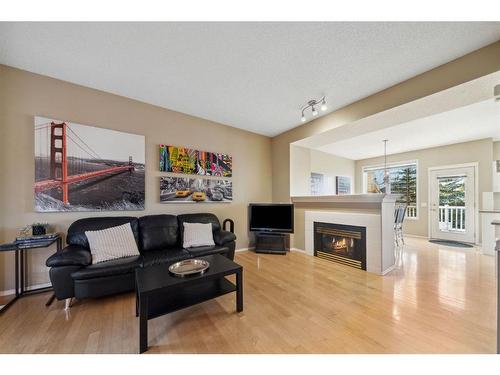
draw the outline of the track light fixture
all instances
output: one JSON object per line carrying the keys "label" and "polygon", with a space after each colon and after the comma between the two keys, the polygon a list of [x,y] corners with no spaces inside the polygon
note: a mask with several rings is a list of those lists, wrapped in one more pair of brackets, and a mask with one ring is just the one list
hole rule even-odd
{"label": "track light fixture", "polygon": [[304,106],[301,110],[301,121],[305,123],[306,119],[304,112],[309,108],[311,108],[311,112],[313,116],[317,116],[318,112],[316,108],[319,106],[321,110],[323,112],[327,110],[326,100],[324,95],[323,97],[317,100],[313,99],[308,101],[307,105]]}

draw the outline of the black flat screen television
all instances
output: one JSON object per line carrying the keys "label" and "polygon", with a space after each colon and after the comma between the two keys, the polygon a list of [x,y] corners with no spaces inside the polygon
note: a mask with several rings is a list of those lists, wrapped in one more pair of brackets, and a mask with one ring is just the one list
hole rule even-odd
{"label": "black flat screen television", "polygon": [[293,204],[250,204],[250,231],[268,232],[287,233],[294,233],[294,208]]}

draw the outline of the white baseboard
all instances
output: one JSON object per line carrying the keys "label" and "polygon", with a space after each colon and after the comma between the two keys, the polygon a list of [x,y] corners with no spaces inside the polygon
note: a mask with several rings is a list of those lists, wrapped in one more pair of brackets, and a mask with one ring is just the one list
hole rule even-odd
{"label": "white baseboard", "polygon": [[[255,247],[250,247],[248,248],[244,248],[236,249],[235,252],[236,253],[244,252],[249,251],[255,250]],[[306,251],[301,249],[295,248],[290,248],[290,251],[299,252],[304,253],[305,255]]]}
{"label": "white baseboard", "polygon": [[244,248],[236,249],[235,252],[236,253],[249,251],[254,249],[254,247],[250,247],[248,248]]}
{"label": "white baseboard", "polygon": [[[25,290],[28,291],[35,289],[50,287],[53,285],[49,282],[48,283],[38,284],[30,286],[25,287]],[[11,295],[15,294],[15,289],[12,289],[8,290],[0,291],[0,296],[4,296]]]}
{"label": "white baseboard", "polygon": [[424,239],[428,240],[430,238],[426,236],[424,236],[416,235],[404,233],[403,237],[417,238]]}

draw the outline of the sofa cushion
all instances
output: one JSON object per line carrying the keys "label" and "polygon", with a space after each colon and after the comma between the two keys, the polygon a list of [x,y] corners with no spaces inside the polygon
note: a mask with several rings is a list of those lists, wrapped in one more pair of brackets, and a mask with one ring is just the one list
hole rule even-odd
{"label": "sofa cushion", "polygon": [[135,273],[131,272],[131,273],[122,274],[86,279],[74,280],[74,296],[78,299],[91,298],[95,298],[126,292],[135,291]]}
{"label": "sofa cushion", "polygon": [[219,231],[221,228],[220,223],[218,219],[214,214],[208,213],[196,213],[194,214],[186,214],[178,215],[177,218],[179,223],[179,227],[181,239],[183,238],[183,223],[187,222],[188,223],[212,223],[212,231]]}
{"label": "sofa cushion", "polygon": [[141,256],[133,256],[131,257],[121,258],[90,265],[90,266],[81,269],[71,274],[71,277],[75,280],[89,279],[116,275],[130,273],[134,272],[134,270],[141,265],[142,261]]}
{"label": "sofa cushion", "polygon": [[220,246],[203,246],[201,247],[197,247],[186,249],[191,255],[193,257],[199,257],[212,254],[226,254],[229,250],[229,248]]}
{"label": "sofa cushion", "polygon": [[178,243],[178,224],[176,216],[172,215],[149,215],[139,218],[140,240],[142,252],[160,249],[177,245]]}
{"label": "sofa cushion", "polygon": [[185,248],[197,247],[202,246],[213,246],[215,245],[212,227],[212,223],[203,224],[205,223],[191,223],[183,222],[183,242],[182,246]]}
{"label": "sofa cushion", "polygon": [[131,256],[140,255],[133,233],[129,222],[125,224],[101,230],[93,231],[86,231],[85,233],[87,237],[92,255],[92,262],[93,264],[120,258],[130,257]]}
{"label": "sofa cushion", "polygon": [[94,217],[90,218],[80,219],[72,223],[68,229],[66,240],[69,245],[76,245],[84,247],[88,249],[89,245],[87,237],[85,234],[86,231],[93,231],[105,229],[125,224],[126,223],[130,223],[136,243],[139,245],[139,236],[138,219],[134,217]]}
{"label": "sofa cushion", "polygon": [[142,266],[147,267],[160,264],[166,264],[175,262],[180,261],[186,259],[192,258],[191,254],[187,251],[183,249],[178,248],[170,249],[158,250],[153,250],[145,252],[142,257]]}

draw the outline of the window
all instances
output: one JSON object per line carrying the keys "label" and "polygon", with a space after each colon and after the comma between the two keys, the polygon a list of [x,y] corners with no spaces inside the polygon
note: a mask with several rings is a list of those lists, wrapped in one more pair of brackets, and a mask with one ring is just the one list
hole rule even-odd
{"label": "window", "polygon": [[[407,212],[407,217],[412,218],[418,217],[417,206],[417,162],[413,162],[409,163],[394,165],[390,165],[386,168],[389,174],[389,181],[391,189],[391,193],[400,194],[403,196],[397,201],[400,203],[405,203],[408,205]],[[364,173],[364,191],[367,193],[385,193],[385,187],[383,182],[384,176],[384,167],[380,167],[366,167],[363,169]]]}

